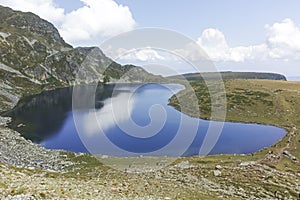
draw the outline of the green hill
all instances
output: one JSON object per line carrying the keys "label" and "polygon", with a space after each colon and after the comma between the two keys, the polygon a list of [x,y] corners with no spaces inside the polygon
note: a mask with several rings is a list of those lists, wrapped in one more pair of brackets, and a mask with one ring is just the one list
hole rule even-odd
{"label": "green hill", "polygon": [[189,73],[181,75],[175,76],[171,76],[167,78],[176,79],[196,80],[202,80],[205,78],[206,80],[210,80],[218,78],[220,73],[223,80],[236,79],[259,79],[278,80],[287,80],[285,76],[279,74],[273,73],[250,72],[234,72],[228,71],[230,72],[222,72],[218,73],[216,72],[196,73]]}

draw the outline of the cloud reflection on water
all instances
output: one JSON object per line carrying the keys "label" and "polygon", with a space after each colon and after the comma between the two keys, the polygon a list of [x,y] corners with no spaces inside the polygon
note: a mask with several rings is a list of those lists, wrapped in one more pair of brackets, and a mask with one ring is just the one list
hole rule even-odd
{"label": "cloud reflection on water", "polygon": [[118,95],[109,99],[103,101],[104,106],[98,110],[92,110],[92,109],[85,113],[81,114],[81,121],[80,126],[82,130],[86,133],[86,136],[90,137],[98,133],[102,130],[104,132],[117,124],[122,124],[122,122],[127,121],[131,116],[133,110],[134,104],[134,98],[131,98],[132,93],[122,93]]}

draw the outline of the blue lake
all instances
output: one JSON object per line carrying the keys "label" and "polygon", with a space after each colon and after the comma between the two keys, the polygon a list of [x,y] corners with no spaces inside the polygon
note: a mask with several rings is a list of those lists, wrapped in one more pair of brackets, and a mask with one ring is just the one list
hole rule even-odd
{"label": "blue lake", "polygon": [[[73,88],[67,88],[59,89],[24,98],[20,101],[16,108],[6,113],[7,116],[11,116],[13,120],[10,127],[22,133],[24,137],[49,149],[62,149],[74,152],[83,152],[116,156],[137,156],[141,155],[150,156],[189,156],[198,155],[204,143],[210,121],[190,117],[168,105],[168,100],[174,93],[184,88],[180,85],[172,84],[163,85],[157,84],[133,85],[119,84],[98,87],[96,91],[94,107],[86,106],[72,108],[72,94]],[[220,136],[210,146],[208,154],[246,154],[254,152],[274,144],[285,135],[285,130],[277,127],[264,125],[225,122]],[[82,86],[84,90],[88,90],[93,86]]]}

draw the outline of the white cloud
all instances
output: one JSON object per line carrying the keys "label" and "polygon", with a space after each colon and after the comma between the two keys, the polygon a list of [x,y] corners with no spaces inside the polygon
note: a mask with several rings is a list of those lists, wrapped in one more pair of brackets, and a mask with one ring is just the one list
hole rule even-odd
{"label": "white cloud", "polygon": [[117,54],[113,55],[108,55],[111,57],[118,58],[121,60],[134,61],[149,62],[154,61],[165,60],[165,56],[166,56],[164,52],[158,51],[150,47],[145,47],[147,48],[137,49],[132,49],[128,50],[124,49],[118,49],[115,53]]}
{"label": "white cloud", "polygon": [[216,29],[208,29],[204,30],[200,38],[199,37],[197,43],[203,48],[212,60],[217,61],[227,61],[242,62],[248,59],[255,59],[255,57],[259,55],[259,56],[264,57],[263,55],[267,48],[265,44],[249,46],[229,47],[226,40],[224,35],[220,30]]}
{"label": "white cloud", "polygon": [[[139,50],[135,49],[128,50],[124,49],[118,49],[116,54],[120,55],[127,53],[121,57],[121,60],[132,62],[138,61],[149,62],[156,61],[162,63],[162,61],[171,62],[169,61],[177,62],[181,60],[177,55],[192,61],[200,61],[206,59],[205,52],[213,62],[231,62],[244,63],[250,61],[254,62],[259,61],[264,62],[280,60],[283,61],[288,61],[292,60],[295,61],[300,60],[300,27],[295,24],[291,19],[285,19],[280,22],[265,26],[266,34],[265,42],[258,44],[246,46],[242,46],[230,47],[227,42],[224,34],[220,30],[211,28],[204,30],[199,38],[198,37],[197,43],[191,43],[180,49],[176,49],[172,52],[164,52],[148,47],[149,48]],[[112,55],[105,51],[110,57],[115,58],[119,56]],[[204,52],[199,48],[198,44],[204,51]]]}
{"label": "white cloud", "polygon": [[51,22],[54,23],[63,37],[67,42],[74,43],[91,39],[94,37],[111,36],[127,31],[131,30],[137,25],[128,7],[117,4],[114,0],[81,0],[84,4],[84,6],[66,14],[64,9],[59,7],[51,0],[0,0],[0,4],[19,10],[26,12],[30,11]]}
{"label": "white cloud", "polygon": [[52,0],[0,0],[0,5],[11,7],[12,9],[19,10],[25,12],[32,12],[49,21],[56,24],[62,22],[64,18],[64,9],[60,8],[56,5],[54,3]]}
{"label": "white cloud", "polygon": [[189,42],[191,43],[188,43],[183,47],[179,49],[175,49],[174,52],[177,55],[181,57],[181,59],[183,58],[190,61],[196,61],[207,60],[207,57],[206,52],[201,49],[197,43],[193,42]]}
{"label": "white cloud", "polygon": [[[133,98],[131,98],[131,93],[122,93],[117,96],[111,98],[104,101],[104,106],[100,109],[94,112],[89,112],[85,114],[80,113],[79,120],[77,120],[83,123],[77,124],[87,135],[91,136],[95,134],[99,133],[99,131],[106,132],[116,124],[120,124],[131,119],[130,117],[135,103]],[[125,110],[124,108],[124,102],[127,102]]]}
{"label": "white cloud", "polygon": [[267,32],[266,37],[266,42],[261,44],[247,46],[229,47],[224,35],[220,30],[216,29],[207,29],[203,31],[202,35],[198,38],[197,42],[206,52],[213,61],[224,61],[243,62],[249,60],[263,60],[274,59],[291,60],[300,59],[300,27],[296,25],[291,19],[286,19],[280,22],[265,26]]}
{"label": "white cloud", "polygon": [[267,43],[269,47],[272,51],[270,52],[270,56],[274,58],[279,58],[286,57],[295,56],[294,53],[298,53],[297,57],[299,58],[300,44],[300,27],[295,25],[295,23],[290,19],[286,19],[279,23],[275,23],[271,26],[266,24],[266,28],[268,32],[267,39]]}
{"label": "white cloud", "polygon": [[124,6],[118,4],[112,0],[80,0],[86,5],[70,13],[66,14],[65,18],[60,28],[60,31],[63,37],[68,41],[72,41],[87,40],[93,37],[102,36],[112,36],[117,34],[123,32],[131,30],[135,27],[136,23],[128,7]]}

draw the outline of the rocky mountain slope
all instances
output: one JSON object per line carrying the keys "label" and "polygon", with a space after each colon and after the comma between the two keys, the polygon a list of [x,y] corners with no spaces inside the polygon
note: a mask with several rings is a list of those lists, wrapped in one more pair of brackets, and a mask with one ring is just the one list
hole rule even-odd
{"label": "rocky mountain slope", "polygon": [[27,93],[31,94],[35,91],[40,91],[41,89],[58,87],[76,84],[77,83],[117,81],[140,81],[161,78],[148,73],[141,68],[131,65],[122,66],[104,55],[104,53],[97,47],[80,47],[74,48],[63,40],[58,31],[52,24],[31,13],[27,13],[16,11],[6,7],[0,6],[0,103],[1,110],[10,108],[15,105],[20,96]]}

